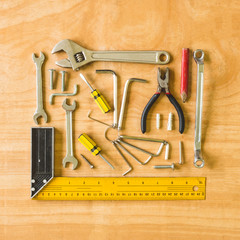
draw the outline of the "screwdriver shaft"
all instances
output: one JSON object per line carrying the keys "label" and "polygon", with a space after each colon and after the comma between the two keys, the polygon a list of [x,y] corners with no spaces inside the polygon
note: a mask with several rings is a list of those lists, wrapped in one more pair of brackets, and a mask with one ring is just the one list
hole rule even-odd
{"label": "screwdriver shaft", "polygon": [[111,163],[107,161],[109,160],[107,160],[99,153],[98,155],[113,169],[115,168],[110,164]]}
{"label": "screwdriver shaft", "polygon": [[89,87],[91,90],[91,91],[95,91],[94,90],[92,87],[83,75],[82,73],[79,74],[80,76],[85,82]]}

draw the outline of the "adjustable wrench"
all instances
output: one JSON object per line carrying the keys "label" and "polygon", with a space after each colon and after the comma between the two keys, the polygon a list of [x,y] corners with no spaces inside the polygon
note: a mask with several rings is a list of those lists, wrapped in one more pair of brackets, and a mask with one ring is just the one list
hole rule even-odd
{"label": "adjustable wrench", "polygon": [[38,59],[34,53],[32,54],[32,58],[36,66],[36,84],[37,102],[37,108],[34,114],[33,118],[34,122],[38,125],[38,121],[36,120],[40,117],[43,117],[46,123],[47,121],[47,115],[43,107],[43,98],[42,93],[43,95],[42,84],[42,65],[45,59],[44,53],[40,52],[40,56]]}
{"label": "adjustable wrench", "polygon": [[[204,53],[202,50],[198,49],[199,50],[194,51],[194,59],[197,64],[197,86],[196,103],[196,107],[195,126],[195,135],[194,150],[195,154],[194,159],[194,166],[198,168],[202,168],[203,167],[205,162],[202,158],[201,149],[201,133],[202,113],[203,91],[203,87],[204,75],[203,76],[204,70]],[[197,55],[199,52],[201,55],[199,58]]]}
{"label": "adjustable wrench", "polygon": [[[125,62],[145,63],[154,64],[167,64],[170,60],[170,56],[168,52],[164,51],[92,51],[85,48],[70,40],[65,39],[56,44],[52,51],[52,54],[63,50],[68,54],[68,58],[56,62],[57,65],[62,67],[69,68],[73,67],[73,70],[78,70],[84,65],[94,61],[102,61]],[[161,58],[165,58],[164,60]]]}
{"label": "adjustable wrench", "polygon": [[64,168],[65,166],[66,168],[66,163],[71,162],[73,165],[72,169],[74,170],[77,166],[78,164],[78,160],[74,157],[73,152],[72,132],[72,113],[75,109],[76,107],[76,103],[74,100],[72,105],[69,105],[66,103],[67,99],[65,99],[62,105],[63,109],[66,110],[66,131],[66,148],[67,152],[65,157],[62,162]]}

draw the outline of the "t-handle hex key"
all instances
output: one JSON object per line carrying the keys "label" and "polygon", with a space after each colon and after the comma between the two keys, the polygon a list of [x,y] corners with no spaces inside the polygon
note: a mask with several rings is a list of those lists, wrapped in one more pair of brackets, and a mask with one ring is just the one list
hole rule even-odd
{"label": "t-handle hex key", "polygon": [[[195,153],[194,162],[194,166],[198,168],[202,168],[203,167],[205,162],[202,158],[201,153],[201,130],[202,116],[202,112],[203,92],[203,88],[204,74],[203,76],[204,70],[204,53],[202,50],[198,49],[199,50],[194,51],[194,60],[196,61],[197,65],[197,86],[196,103],[196,107],[195,126],[195,134],[194,149]],[[200,52],[201,56],[199,57],[197,56]]]}
{"label": "t-handle hex key", "polygon": [[163,79],[161,76],[161,71],[159,67],[158,69],[157,78],[158,82],[158,86],[157,91],[152,97],[147,104],[144,109],[142,114],[141,121],[141,129],[142,133],[145,133],[146,131],[146,122],[148,113],[150,109],[155,102],[158,98],[159,97],[162,90],[163,88],[168,98],[175,108],[178,114],[179,120],[179,132],[182,134],[184,132],[185,122],[183,112],[179,104],[170,92],[169,89],[168,83],[169,81],[169,70],[170,69],[166,68],[165,76]]}

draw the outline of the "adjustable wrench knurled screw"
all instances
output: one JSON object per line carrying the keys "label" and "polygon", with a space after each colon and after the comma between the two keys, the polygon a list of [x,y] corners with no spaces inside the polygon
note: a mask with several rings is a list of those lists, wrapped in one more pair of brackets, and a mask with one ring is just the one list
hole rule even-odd
{"label": "adjustable wrench knurled screw", "polygon": [[65,99],[62,105],[63,109],[66,110],[66,131],[66,150],[67,152],[65,157],[62,162],[63,163],[63,167],[66,167],[66,163],[71,162],[73,165],[72,169],[74,170],[77,166],[78,164],[78,160],[74,157],[73,153],[73,149],[72,126],[72,113],[75,109],[76,107],[76,103],[74,100],[72,105],[69,105],[66,103],[67,99]]}
{"label": "adjustable wrench knurled screw", "polygon": [[37,58],[35,54],[33,52],[32,57],[32,58],[36,66],[36,84],[37,102],[37,108],[34,114],[33,118],[34,122],[38,125],[38,121],[36,120],[40,117],[43,117],[46,123],[47,121],[47,115],[43,107],[43,99],[42,78],[42,65],[45,59],[44,53],[40,52],[40,57]]}

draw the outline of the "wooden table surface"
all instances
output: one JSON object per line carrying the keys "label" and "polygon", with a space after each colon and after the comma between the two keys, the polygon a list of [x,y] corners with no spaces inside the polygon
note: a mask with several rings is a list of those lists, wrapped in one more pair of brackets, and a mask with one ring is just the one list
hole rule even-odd
{"label": "wooden table surface", "polygon": [[[240,239],[240,160],[239,136],[240,132],[240,75],[239,71],[240,29],[240,6],[238,0],[208,1],[121,0],[49,1],[15,0],[11,1],[0,1],[0,49],[1,81],[0,154],[0,239],[6,240],[19,239],[23,240],[100,239],[134,239],[138,240],[147,239],[212,239]],[[61,162],[65,154],[65,112],[61,106],[64,98],[60,97],[54,99],[54,104],[50,105],[48,100],[51,93],[61,91],[60,68],[55,65],[55,61],[64,57],[64,54],[51,55],[51,51],[56,42],[69,38],[89,49],[98,50],[164,50],[169,52],[173,60],[167,65],[170,69],[170,89],[182,106],[186,120],[186,130],[181,136],[178,132],[178,120],[176,112],[166,97],[162,96],[150,112],[148,120],[148,132],[145,136],[163,138],[171,143],[170,160],[165,162],[164,153],[144,167],[129,158],[135,170],[128,176],[150,176],[163,177],[198,176],[207,177],[207,190],[206,201],[144,201],[140,202],[88,201],[53,202],[36,201],[30,200],[30,156],[31,146],[30,129],[34,127],[33,116],[36,106],[35,66],[32,60],[32,53],[44,52],[46,59],[44,66],[44,104],[50,121],[46,124],[41,119],[40,126],[55,126],[55,176],[120,176],[127,168],[120,156],[116,153],[110,143],[105,140],[104,135],[105,126],[87,119],[87,113],[91,108],[93,116],[108,123],[112,123],[112,113],[102,114],[90,96],[89,88],[72,69],[68,69],[67,91],[72,92],[74,84],[80,84],[80,94],[70,99],[78,101],[78,109],[73,113],[74,143],[74,153],[80,161],[80,167],[75,171],[62,168]],[[125,117],[123,134],[142,136],[140,129],[140,119],[143,108],[157,88],[157,65],[126,63],[98,62],[83,67],[81,71],[96,88],[100,89],[112,105],[112,76],[95,74],[95,69],[112,69],[118,74],[119,84],[118,97],[120,107],[125,80],[133,77],[146,79],[149,83],[133,83],[130,87],[127,109]],[[197,169],[193,166],[194,152],[194,142],[196,83],[197,66],[192,57],[190,59],[190,91],[188,103],[183,104],[180,99],[181,49],[187,47],[193,51],[200,48],[205,51],[205,73],[203,109],[203,154],[207,165],[202,169]],[[103,148],[103,153],[117,168],[113,171],[100,159],[87,152],[76,139],[81,132],[87,132]],[[152,165],[178,162],[178,140],[183,141],[185,163],[175,171],[153,170]],[[58,79],[55,90],[49,91],[49,68],[58,69]],[[174,114],[175,129],[171,132],[166,131],[168,114],[171,110]],[[97,166],[93,171],[80,157],[81,152]],[[161,130],[156,130],[155,113],[162,113]],[[145,146],[153,151],[157,150],[158,145]],[[117,133],[113,129],[110,133],[114,139]],[[139,154],[141,160],[147,156]]]}

